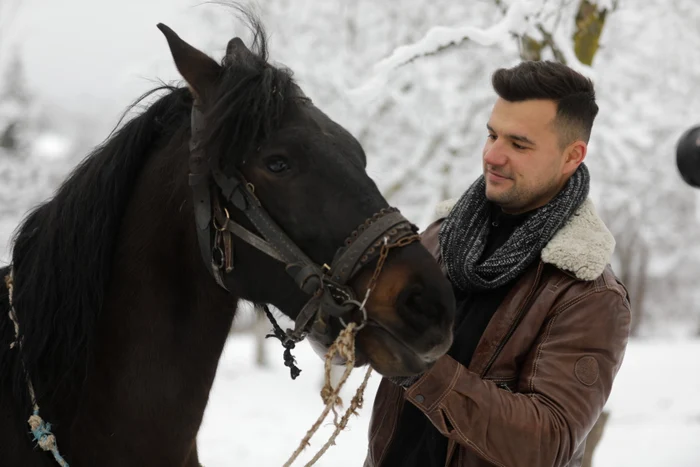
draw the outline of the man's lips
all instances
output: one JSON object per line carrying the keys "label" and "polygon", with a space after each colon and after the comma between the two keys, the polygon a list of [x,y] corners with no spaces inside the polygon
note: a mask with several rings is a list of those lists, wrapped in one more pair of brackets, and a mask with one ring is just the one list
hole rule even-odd
{"label": "man's lips", "polygon": [[487,178],[492,181],[497,181],[495,182],[509,180],[511,179],[502,175],[501,175],[489,170],[488,172],[487,170]]}

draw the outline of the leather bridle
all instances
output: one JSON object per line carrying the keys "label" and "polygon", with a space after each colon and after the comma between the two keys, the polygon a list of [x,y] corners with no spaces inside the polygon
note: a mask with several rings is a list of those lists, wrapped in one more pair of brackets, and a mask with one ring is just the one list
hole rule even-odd
{"label": "leather bridle", "polygon": [[[273,220],[258,199],[253,186],[238,172],[231,176],[225,174],[206,157],[202,137],[205,122],[199,103],[195,101],[191,113],[190,166],[189,182],[194,198],[194,212],[200,251],[205,264],[218,284],[226,290],[224,276],[234,270],[233,235],[285,265],[285,270],[294,280],[300,289],[311,297],[295,320],[294,330],[286,330],[286,337],[293,342],[301,342],[316,323],[326,327],[329,316],[347,320],[352,312],[359,309],[364,313],[362,327],[367,319],[363,304],[369,293],[360,302],[348,283],[362,268],[376,258],[387,244],[402,246],[417,239],[417,227],[404,218],[396,208],[385,208],[368,219],[347,237],[343,246],[339,247],[330,266],[317,264],[306,255]],[[228,207],[236,208],[245,215],[260,235],[254,233],[230,218]]]}

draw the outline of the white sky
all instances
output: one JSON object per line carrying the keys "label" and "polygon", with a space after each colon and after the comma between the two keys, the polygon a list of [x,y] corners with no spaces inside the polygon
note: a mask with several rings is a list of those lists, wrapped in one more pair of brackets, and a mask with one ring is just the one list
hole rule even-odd
{"label": "white sky", "polygon": [[115,1],[93,0],[24,0],[13,26],[10,42],[21,50],[31,91],[58,106],[91,114],[96,110],[117,114],[138,95],[154,86],[153,79],[178,79],[165,39],[156,27],[159,22],[167,24],[187,40],[197,45],[196,27],[202,24],[199,11],[213,6],[195,7],[201,3],[196,0],[123,0]]}

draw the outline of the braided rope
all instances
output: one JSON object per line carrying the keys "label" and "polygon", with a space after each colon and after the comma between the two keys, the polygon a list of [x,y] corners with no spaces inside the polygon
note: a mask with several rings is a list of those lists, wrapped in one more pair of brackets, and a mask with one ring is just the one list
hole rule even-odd
{"label": "braided rope", "polygon": [[[323,411],[306,434],[295,451],[283,466],[290,467],[304,449],[310,445],[310,441],[330,412],[333,411],[335,430],[323,446],[304,467],[310,467],[322,456],[335,441],[340,432],[346,427],[351,415],[356,414],[358,409],[362,408],[364,400],[364,391],[367,385],[372,369],[368,366],[364,379],[347,409],[339,421],[336,407],[343,405],[339,394],[355,365],[355,332],[358,326],[352,321],[343,329],[326,354],[325,359],[325,382],[321,392],[322,399],[325,404]],[[331,363],[336,354],[346,360],[345,369],[336,387],[331,384]]]}
{"label": "braided rope", "polygon": [[[334,431],[323,446],[304,467],[310,467],[316,463],[335,441],[340,432],[345,429],[351,415],[357,415],[357,410],[363,407],[364,399],[364,393],[373,369],[368,365],[364,378],[357,390],[348,408],[340,419],[336,407],[343,405],[339,393],[355,366],[355,338],[357,331],[363,328],[366,323],[366,314],[365,305],[378,280],[389,253],[392,248],[405,246],[420,239],[420,235],[413,235],[402,239],[389,245],[387,236],[385,237],[374,272],[367,286],[367,291],[362,303],[356,303],[365,316],[362,323],[349,322],[341,332],[326,353],[324,365],[325,373],[324,385],[321,391],[321,396],[325,406],[321,414],[306,434],[295,451],[282,467],[290,467],[304,449],[310,445],[310,441],[328,415],[332,411],[334,415],[333,423],[335,427]],[[331,372],[332,360],[337,355],[346,360],[345,369],[336,387],[331,384]]]}
{"label": "braided rope", "polygon": [[[32,435],[40,448],[45,451],[50,451],[58,464],[62,467],[69,467],[68,463],[59,453],[56,437],[51,431],[51,424],[43,420],[39,413],[40,408],[37,402],[34,388],[29,376],[24,369],[28,390],[33,408],[33,413],[28,420]],[[19,323],[13,303],[13,270],[5,277],[5,282],[8,292],[8,299],[10,307],[9,316],[14,325],[15,335],[15,339],[10,345],[10,350],[18,346],[21,351],[21,341],[19,329]],[[23,369],[24,364],[22,360]]]}

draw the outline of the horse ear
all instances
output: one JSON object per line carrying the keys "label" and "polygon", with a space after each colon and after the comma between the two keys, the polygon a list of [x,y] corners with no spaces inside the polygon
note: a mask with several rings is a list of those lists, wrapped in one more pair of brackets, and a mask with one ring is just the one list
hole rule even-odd
{"label": "horse ear", "polygon": [[226,63],[232,63],[239,62],[252,53],[245,45],[243,41],[239,37],[235,37],[229,41],[226,50]]}
{"label": "horse ear", "polygon": [[157,26],[166,37],[168,44],[176,66],[179,72],[188,84],[196,96],[201,100],[205,98],[205,94],[210,90],[220,76],[221,66],[214,60],[199,50],[195,48],[180,38],[174,31],[160,22]]}

